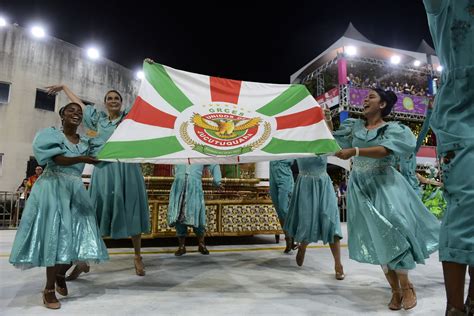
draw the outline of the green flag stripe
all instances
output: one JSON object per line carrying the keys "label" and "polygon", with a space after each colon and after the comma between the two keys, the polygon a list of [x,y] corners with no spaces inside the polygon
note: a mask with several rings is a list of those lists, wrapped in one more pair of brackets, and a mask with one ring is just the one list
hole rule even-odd
{"label": "green flag stripe", "polygon": [[272,154],[297,153],[307,153],[322,154],[331,152],[335,152],[341,149],[335,140],[329,139],[323,139],[311,141],[297,141],[285,140],[274,138],[265,147],[260,150]]}
{"label": "green flag stripe", "polygon": [[166,137],[153,139],[132,141],[115,141],[107,142],[99,154],[97,159],[114,159],[137,158],[149,158],[158,157],[184,150],[178,140],[175,136]]}
{"label": "green flag stripe", "polygon": [[163,66],[160,64],[149,64],[148,62],[144,62],[143,68],[145,73],[145,76],[148,81],[161,96],[165,100],[173,107],[180,112],[193,105],[186,95],[180,90],[170,77]]}
{"label": "green flag stripe", "polygon": [[290,87],[274,99],[265,105],[259,108],[256,112],[268,116],[273,116],[282,112],[292,107],[297,104],[305,98],[310,95],[309,91],[307,89],[304,85],[291,85]]}

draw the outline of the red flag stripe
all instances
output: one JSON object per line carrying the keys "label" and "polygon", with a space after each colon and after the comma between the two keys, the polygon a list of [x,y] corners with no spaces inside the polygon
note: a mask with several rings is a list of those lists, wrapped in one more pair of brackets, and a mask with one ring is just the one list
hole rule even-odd
{"label": "red flag stripe", "polygon": [[139,123],[161,127],[166,128],[174,128],[176,117],[172,115],[162,111],[152,106],[141,98],[142,97],[138,96],[131,110],[125,119],[130,119],[134,121]]}
{"label": "red flag stripe", "polygon": [[235,104],[237,104],[239,98],[241,86],[242,81],[212,77],[210,77],[211,98],[213,102],[225,102]]}
{"label": "red flag stripe", "polygon": [[277,126],[277,130],[281,130],[291,128],[306,126],[312,125],[321,121],[324,117],[323,110],[319,107],[313,107],[313,108],[303,111],[292,114],[276,117]]}

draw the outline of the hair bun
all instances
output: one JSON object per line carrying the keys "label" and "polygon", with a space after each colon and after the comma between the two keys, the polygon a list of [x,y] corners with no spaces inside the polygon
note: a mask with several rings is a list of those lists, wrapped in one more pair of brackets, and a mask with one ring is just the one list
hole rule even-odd
{"label": "hair bun", "polygon": [[396,94],[392,91],[385,91],[386,96],[386,100],[388,104],[386,105],[389,106],[391,108],[397,102],[398,98]]}

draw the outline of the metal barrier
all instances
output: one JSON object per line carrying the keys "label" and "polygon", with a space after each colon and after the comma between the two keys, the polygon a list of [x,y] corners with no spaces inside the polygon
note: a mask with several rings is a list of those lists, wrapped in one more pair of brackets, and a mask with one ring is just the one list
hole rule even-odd
{"label": "metal barrier", "polygon": [[17,227],[18,222],[20,213],[20,207],[19,194],[15,192],[4,191],[0,191],[0,229],[4,229]]}

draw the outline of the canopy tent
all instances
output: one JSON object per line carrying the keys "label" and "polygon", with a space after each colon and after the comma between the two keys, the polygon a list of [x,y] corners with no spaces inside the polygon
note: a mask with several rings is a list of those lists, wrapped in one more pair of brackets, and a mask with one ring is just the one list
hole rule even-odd
{"label": "canopy tent", "polygon": [[419,60],[422,65],[431,63],[435,70],[440,64],[438,57],[435,55],[435,51],[423,39],[416,51],[411,51],[388,47],[376,44],[371,41],[361,33],[350,23],[348,27],[341,38],[340,38],[322,53],[291,75],[290,80],[293,83],[300,83],[309,74],[317,69],[324,64],[336,58],[338,53],[343,53],[348,46],[353,46],[357,48],[357,55],[368,58],[372,58],[382,60],[388,60],[395,54],[401,56],[401,63],[406,64],[410,64],[415,60]]}

